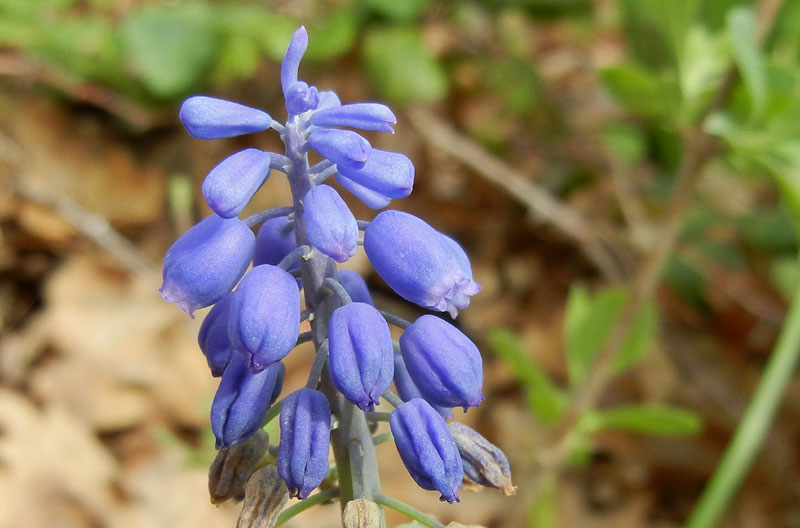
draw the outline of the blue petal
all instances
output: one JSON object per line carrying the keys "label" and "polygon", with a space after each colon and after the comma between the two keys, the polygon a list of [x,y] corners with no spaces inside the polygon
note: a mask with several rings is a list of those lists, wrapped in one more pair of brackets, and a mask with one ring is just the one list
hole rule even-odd
{"label": "blue petal", "polygon": [[385,207],[391,202],[391,198],[384,196],[353,181],[345,177],[339,173],[336,173],[333,178],[344,188],[359,199],[364,204],[373,209],[381,209]]}
{"label": "blue petal", "polygon": [[374,305],[366,283],[359,273],[351,270],[339,270],[338,273],[340,281],[353,302],[359,302]]}
{"label": "blue petal", "polygon": [[338,262],[344,262],[356,254],[358,243],[358,227],[356,219],[343,200],[332,187],[325,185],[320,185],[308,191],[303,199],[306,234],[310,243],[318,250]]}
{"label": "blue petal", "polygon": [[253,148],[249,148],[236,153],[228,157],[210,171],[202,185],[202,192],[210,208],[222,218],[231,218],[240,214],[249,201],[269,176],[271,159],[270,154]]}
{"label": "blue petal", "polygon": [[204,96],[194,96],[184,100],[178,116],[191,136],[200,139],[214,139],[231,137],[265,130],[271,127],[272,118],[265,112],[233,102],[221,99]]}
{"label": "blue petal", "polygon": [[306,50],[308,45],[308,35],[304,26],[300,26],[293,34],[281,65],[281,71],[280,75],[282,90],[285,98],[288,98],[289,88],[298,81],[298,73],[299,65]]}
{"label": "blue petal", "polygon": [[309,135],[308,142],[319,154],[335,163],[340,167],[346,167],[354,169],[363,168],[370,156],[371,147],[368,141],[354,131],[321,128],[313,130]]}
{"label": "blue petal", "polygon": [[331,420],[330,407],[325,396],[320,392],[305,388],[292,393],[285,398],[280,414],[280,440],[278,458],[278,471],[288,487],[290,495],[304,500],[313,489],[320,485],[327,475]]}
{"label": "blue petal", "polygon": [[381,195],[394,199],[405,198],[412,192],[415,172],[413,164],[406,156],[394,152],[372,149],[368,159],[361,168],[356,168],[351,165],[345,164],[337,167],[340,174],[360,185]]}
{"label": "blue petal", "polygon": [[386,132],[393,132],[393,126],[397,121],[395,116],[387,106],[377,103],[357,103],[322,109],[313,113],[311,117],[311,123],[316,126],[324,127],[335,126],[347,127]]}

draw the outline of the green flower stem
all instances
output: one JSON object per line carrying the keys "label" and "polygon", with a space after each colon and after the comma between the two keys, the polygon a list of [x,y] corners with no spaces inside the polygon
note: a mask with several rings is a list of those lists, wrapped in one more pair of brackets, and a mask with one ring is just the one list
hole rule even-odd
{"label": "green flower stem", "polygon": [[402,399],[400,398],[390,390],[386,390],[381,396],[391,405],[396,408],[404,403]]}
{"label": "green flower stem", "polygon": [[293,505],[281,512],[276,521],[275,527],[280,526],[293,517],[314,506],[331,500],[339,496],[339,488],[332,488],[325,491],[319,492]]}
{"label": "green flower stem", "polygon": [[428,528],[444,528],[444,525],[436,519],[429,515],[399,500],[379,494],[375,494],[372,499],[377,503],[397,511],[422,524]]}
{"label": "green flower stem", "polygon": [[381,412],[368,411],[363,414],[365,414],[365,418],[369,421],[379,421],[388,422],[390,418],[391,413]]}
{"label": "green flower stem", "polygon": [[274,418],[278,416],[280,412],[284,402],[285,398],[283,398],[272,405],[269,409],[263,421],[261,426],[262,428],[271,422]]}
{"label": "green flower stem", "polygon": [[372,437],[374,447],[383,443],[392,442],[395,440],[391,432],[385,432]]}
{"label": "green flower stem", "polygon": [[762,446],[768,433],[783,395],[796,370],[800,356],[800,285],[798,285],[788,313],[780,334],[755,393],[717,468],[688,521],[687,528],[705,528],[714,526],[718,521],[741,484],[742,480]]}

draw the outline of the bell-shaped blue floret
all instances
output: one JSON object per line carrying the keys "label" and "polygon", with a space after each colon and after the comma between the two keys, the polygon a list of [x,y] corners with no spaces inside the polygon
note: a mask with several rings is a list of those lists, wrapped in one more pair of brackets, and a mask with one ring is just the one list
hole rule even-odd
{"label": "bell-shaped blue floret", "polygon": [[[263,223],[256,237],[256,243],[254,256],[253,260],[254,266],[265,264],[278,265],[282,260],[286,256],[297,247],[294,229],[289,226],[290,222],[286,216],[283,216],[269,219]],[[299,263],[295,263],[291,269],[299,267]]]}
{"label": "bell-shaped blue floret", "polygon": [[329,335],[329,364],[331,380],[338,391],[364,411],[371,406],[379,404],[380,397],[391,385],[394,368],[392,338],[388,325],[381,314],[370,304],[355,302],[337,308],[331,316],[328,327]]}
{"label": "bell-shaped blue floret", "polygon": [[474,343],[456,327],[440,318],[432,315],[423,315],[408,327],[399,339],[400,347],[408,372],[425,399],[432,404],[445,407],[477,407],[484,399],[481,390],[483,381],[482,362],[480,352]]}
{"label": "bell-shaped blue floret", "polygon": [[463,468],[460,454],[443,418],[423,399],[413,399],[395,408],[390,417],[390,427],[400,456],[410,474],[420,487],[429,490],[438,490],[441,494],[440,500],[451,502],[459,500],[457,494],[462,482]]}
{"label": "bell-shaped blue floret", "polygon": [[338,172],[346,178],[380,195],[393,199],[405,198],[412,192],[415,172],[413,164],[406,156],[394,152],[372,149],[367,161],[362,168],[354,168],[348,165],[337,165]]}
{"label": "bell-shaped blue floret", "polygon": [[288,487],[290,495],[304,500],[313,489],[320,485],[328,473],[328,459],[330,439],[331,413],[328,401],[322,393],[304,387],[286,397],[280,411],[280,440],[278,458],[278,471]]}
{"label": "bell-shaped blue floret", "polygon": [[247,439],[259,429],[270,405],[280,391],[284,373],[283,363],[276,363],[261,372],[255,373],[247,367],[246,360],[241,354],[234,353],[225,369],[213,401],[211,411],[211,424],[216,440],[216,449],[226,449]]}
{"label": "bell-shaped blue floret", "polygon": [[284,358],[295,346],[299,330],[300,316],[299,290],[295,279],[287,272],[276,266],[264,264],[255,267],[246,274],[232,296],[228,321],[228,333],[234,348],[248,358],[248,366],[255,371],[260,371]]}
{"label": "bell-shaped blue floret", "polygon": [[356,254],[358,244],[358,223],[349,208],[339,195],[332,187],[325,185],[320,185],[309,190],[303,199],[306,234],[311,245],[324,254],[338,262],[344,262]]}
{"label": "bell-shaped blue floret", "polygon": [[364,248],[369,259],[376,271],[396,293],[405,299],[418,305],[440,311],[447,311],[455,318],[459,310],[468,307],[471,296],[479,292],[481,288],[472,278],[472,274],[466,254],[453,240],[437,231],[422,220],[405,212],[390,210],[379,213],[364,231]]}
{"label": "bell-shaped blue floret", "polygon": [[309,134],[308,143],[322,156],[336,163],[338,167],[347,167],[355,170],[363,168],[370,156],[371,147],[368,141],[355,132],[347,130],[321,128],[314,130]]}
{"label": "bell-shaped blue floret", "polygon": [[271,126],[272,118],[265,112],[233,102],[221,99],[204,96],[193,96],[184,101],[179,112],[179,117],[189,134],[198,139],[212,139],[225,138],[267,130]]}
{"label": "bell-shaped blue floret", "polygon": [[309,110],[317,108],[319,101],[319,94],[317,88],[302,81],[297,81],[288,88],[285,98],[285,105],[290,115],[297,115]]}
{"label": "bell-shaped blue floret", "polygon": [[377,103],[356,103],[321,109],[313,113],[311,117],[311,122],[314,126],[325,127],[346,127],[385,132],[393,132],[393,126],[397,121],[391,109],[385,105]]}
{"label": "bell-shaped blue floret", "polygon": [[375,210],[384,208],[391,202],[391,198],[382,195],[359,184],[343,176],[337,172],[334,176],[335,180],[344,188],[359,199],[362,203]]}
{"label": "bell-shaped blue floret", "polygon": [[203,321],[198,334],[198,343],[206,359],[213,377],[220,377],[228,363],[232,352],[235,352],[228,336],[228,318],[231,295],[227,295],[214,305]]}
{"label": "bell-shaped blue floret", "polygon": [[[424,396],[411,378],[401,354],[394,354],[394,373],[393,377],[396,390],[400,398],[404,401],[409,401],[416,398],[420,398],[424,399]],[[442,407],[432,404],[432,407],[446,420],[450,420],[453,416],[451,408],[447,407]]]}
{"label": "bell-shaped blue floret", "polygon": [[359,273],[351,270],[339,270],[338,272],[339,278],[341,283],[353,302],[365,303],[374,306],[373,302],[366,283]]}
{"label": "bell-shaped blue floret", "polygon": [[214,304],[231,291],[245,272],[254,253],[255,238],[252,232],[244,223],[237,219],[224,219],[216,215],[212,215],[199,222],[176,241],[165,254],[163,269],[163,282],[160,292],[165,300],[175,303],[192,317],[195,310]]}
{"label": "bell-shaped blue floret", "polygon": [[306,50],[308,45],[308,36],[307,31],[304,26],[300,26],[293,34],[291,38],[285,54],[281,64],[280,78],[284,99],[288,101],[290,88],[298,81],[298,75],[299,65]]}
{"label": "bell-shaped blue floret", "polygon": [[202,185],[202,192],[210,208],[222,218],[231,218],[236,216],[244,209],[248,202],[269,176],[271,160],[271,154],[253,148],[249,148],[236,153],[225,159],[209,172]]}

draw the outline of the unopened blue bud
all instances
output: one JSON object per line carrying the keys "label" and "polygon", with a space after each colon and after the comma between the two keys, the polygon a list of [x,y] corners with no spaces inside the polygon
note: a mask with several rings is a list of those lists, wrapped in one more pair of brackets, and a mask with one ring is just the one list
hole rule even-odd
{"label": "unopened blue bud", "polygon": [[351,270],[339,270],[338,273],[340,281],[353,302],[359,302],[374,305],[366,283],[359,273]]}
{"label": "unopened blue bud", "polygon": [[228,319],[231,295],[227,295],[214,305],[203,321],[198,334],[198,343],[207,360],[212,376],[217,377],[221,376],[230,358],[231,353],[235,352],[228,336]]}
{"label": "unopened blue bud", "polygon": [[381,209],[387,206],[391,201],[391,199],[365,187],[343,176],[337,172],[334,176],[335,180],[344,188],[359,199],[364,204],[373,209]]}
{"label": "unopened blue bud", "polygon": [[[394,379],[395,387],[400,398],[404,401],[409,401],[416,398],[424,399],[424,396],[410,376],[401,354],[394,354]],[[432,407],[446,420],[453,418],[452,409],[448,407],[443,407],[432,404]]]}
{"label": "unopened blue bud", "polygon": [[287,484],[290,495],[304,500],[313,489],[320,485],[328,473],[328,460],[330,437],[331,416],[329,403],[323,394],[314,390],[303,388],[286,397],[280,411],[280,440],[278,458],[278,472]]}
{"label": "unopened blue bud", "polygon": [[308,110],[315,109],[319,102],[319,94],[317,88],[302,81],[297,81],[291,85],[287,91],[285,98],[286,107],[290,115],[298,115]]}
{"label": "unopened blue bud", "polygon": [[337,166],[355,169],[363,168],[370,155],[371,147],[368,141],[355,132],[346,130],[321,128],[313,130],[309,135],[308,142],[319,154],[337,164]]}
{"label": "unopened blue bud", "polygon": [[246,270],[253,256],[255,241],[252,231],[238,219],[223,219],[215,214],[204,219],[190,229],[173,244],[165,255],[163,269],[163,282],[160,292],[165,300],[175,303],[192,317],[195,310],[214,304],[231,291]]}
{"label": "unopened blue bud", "polygon": [[308,45],[308,35],[304,26],[300,26],[293,34],[281,64],[281,71],[280,76],[282,89],[284,98],[288,100],[289,90],[298,80],[298,73],[299,65],[306,50]]}
{"label": "unopened blue bud", "polygon": [[248,359],[250,368],[257,372],[284,358],[295,346],[299,332],[300,318],[299,292],[296,280],[287,272],[276,266],[264,264],[255,267],[247,273],[233,293],[230,308],[228,333],[234,348],[245,355]]}
{"label": "unopened blue bud", "polygon": [[[253,260],[254,266],[265,264],[278,265],[281,261],[286,256],[297,247],[294,229],[289,226],[290,222],[287,217],[283,216],[269,219],[263,223],[257,234],[256,239],[255,253]],[[299,263],[295,263],[291,269],[299,267]]]}
{"label": "unopened blue bud", "polygon": [[468,307],[471,296],[479,292],[481,288],[473,279],[467,256],[457,243],[434,229],[422,220],[405,212],[390,210],[379,213],[367,227],[364,236],[364,248],[369,259],[376,271],[396,293],[405,299],[418,305],[440,311],[447,311],[455,318],[459,310]]}
{"label": "unopened blue bud", "polygon": [[325,185],[319,185],[309,190],[303,199],[306,234],[310,243],[319,251],[338,262],[344,262],[356,254],[358,243],[358,223],[345,202],[332,187]]}
{"label": "unopened blue bud", "polygon": [[236,216],[244,209],[248,202],[269,176],[271,160],[270,154],[253,148],[249,148],[236,153],[225,159],[209,172],[202,185],[202,192],[210,208],[222,218],[231,218]]}
{"label": "unopened blue bud", "polygon": [[393,132],[393,126],[397,121],[395,115],[387,106],[377,103],[357,103],[322,109],[313,113],[311,117],[311,123],[316,126],[325,127],[347,127],[385,132]]}
{"label": "unopened blue bud", "polygon": [[179,112],[179,117],[189,134],[198,139],[212,139],[225,138],[267,130],[271,126],[272,118],[265,112],[233,102],[221,99],[204,96],[193,96],[184,101]]}
{"label": "unopened blue bud", "polygon": [[408,197],[413,188],[415,170],[413,164],[406,156],[394,152],[372,149],[368,159],[362,168],[357,168],[347,165],[337,166],[338,172],[343,176],[368,189],[388,198],[397,199]]}
{"label": "unopened blue bud", "polygon": [[485,399],[480,390],[483,382],[482,361],[479,350],[471,340],[453,325],[434,315],[423,315],[408,327],[399,339],[401,352],[409,373],[426,400],[433,404],[448,407],[462,407],[477,406]]}
{"label": "unopened blue bud", "polygon": [[440,500],[451,502],[459,500],[457,494],[462,482],[463,468],[460,454],[443,418],[437,413],[429,403],[421,399],[413,399],[395,408],[390,417],[390,427],[400,456],[410,474],[420,487],[429,490],[438,490],[441,494]]}
{"label": "unopened blue bud", "polygon": [[226,449],[247,439],[259,429],[269,407],[279,393],[284,373],[283,363],[276,363],[257,374],[247,367],[247,362],[243,355],[234,353],[225,369],[211,408],[211,424],[216,440],[216,449]]}
{"label": "unopened blue bud", "polygon": [[331,316],[329,323],[329,364],[331,379],[335,387],[350,401],[363,410],[367,410],[372,405],[379,405],[380,396],[390,387],[394,369],[392,338],[388,325],[381,314],[370,304],[355,302],[337,308]]}

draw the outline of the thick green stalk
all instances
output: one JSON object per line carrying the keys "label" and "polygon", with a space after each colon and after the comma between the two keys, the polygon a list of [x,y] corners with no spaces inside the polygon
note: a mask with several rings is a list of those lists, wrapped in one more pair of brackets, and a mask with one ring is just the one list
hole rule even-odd
{"label": "thick green stalk", "polygon": [[708,528],[715,526],[738,489],[743,479],[763,445],[783,395],[796,370],[800,356],[800,284],[798,284],[787,317],[784,321],[780,335],[760,380],[757,389],[712,478],[708,484],[687,523],[687,528]]}

